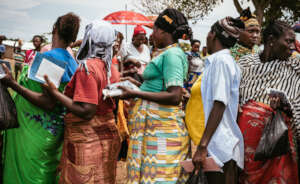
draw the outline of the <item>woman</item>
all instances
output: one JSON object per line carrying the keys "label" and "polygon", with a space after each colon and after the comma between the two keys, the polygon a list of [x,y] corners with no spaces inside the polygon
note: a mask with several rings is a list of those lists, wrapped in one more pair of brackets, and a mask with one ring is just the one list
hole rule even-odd
{"label": "woman", "polygon": [[[23,44],[22,40],[18,40],[18,43],[16,41],[14,47],[13,51],[14,50],[13,56],[14,62],[15,60],[14,67],[15,78],[17,81],[19,73],[20,72],[22,71],[25,55],[24,51],[21,50]],[[18,45],[16,46],[17,43]]]}
{"label": "woman", "polygon": [[[244,184],[248,183],[255,184],[267,183],[286,184],[295,184],[299,183],[298,176],[298,166],[296,158],[296,146],[292,138],[299,140],[300,104],[300,64],[299,60],[290,57],[294,48],[295,34],[289,25],[280,21],[276,21],[270,23],[263,32],[264,49],[261,54],[255,54],[246,56],[240,59],[239,63],[243,71],[243,75],[240,86],[240,104],[242,108],[242,112],[238,120],[239,126],[243,134],[245,147],[245,167],[239,181]],[[270,107],[271,102],[267,91],[268,87],[283,91],[287,96],[292,108],[290,113],[281,105],[278,107],[285,118],[285,122],[288,127],[290,150],[287,154],[264,161],[254,161],[254,155],[263,131],[265,125],[271,117],[276,107]]]}
{"label": "woman", "polygon": [[[64,109],[61,105],[56,103],[50,96],[44,93],[40,83],[31,80],[27,78],[28,66],[25,66],[20,76],[18,84],[7,71],[8,75],[0,81],[5,83],[18,93],[14,97],[17,110],[20,127],[15,129],[10,129],[5,131],[4,140],[4,175],[3,179],[5,184],[51,184],[56,182],[56,172],[59,162],[63,137],[63,132],[64,128],[63,117]],[[58,18],[53,27],[52,34],[52,38],[53,50],[43,53],[48,56],[67,63],[66,70],[63,76],[59,87],[59,91],[63,91],[65,86],[69,82],[77,67],[76,61],[72,57],[66,50],[67,46],[76,39],[79,28],[80,18],[72,13],[69,13]]]}
{"label": "woman", "polygon": [[78,53],[77,58],[81,63],[81,67],[76,71],[72,79],[65,89],[65,95],[58,91],[53,84],[46,78],[48,85],[47,89],[50,94],[67,108],[69,112],[65,116],[65,129],[63,153],[61,161],[61,170],[60,183],[69,183],[84,184],[88,183],[111,184],[115,183],[117,161],[120,148],[120,140],[114,117],[113,110],[115,107],[113,99],[103,100],[102,90],[109,84],[119,81],[119,74],[112,64],[112,50],[113,44],[116,38],[115,31],[109,23],[102,21],[95,21],[87,26],[84,38]]}
{"label": "woman", "polygon": [[177,44],[177,40],[185,34],[192,35],[191,30],[186,19],[183,14],[174,9],[165,9],[158,17],[155,22],[153,32],[153,39],[156,47],[163,49],[163,52],[152,60],[147,66],[143,74],[144,81],[139,89],[142,91],[134,91],[126,88],[122,88],[124,93],[120,98],[138,98],[136,101],[129,118],[130,139],[127,158],[128,174],[128,179],[127,183],[154,183],[158,182],[165,183],[186,183],[187,175],[183,173],[179,162],[184,160],[187,156],[189,143],[189,139],[183,118],[183,113],[181,109],[180,104],[182,97],[182,87],[188,71],[188,63],[185,54]]}
{"label": "woman", "polygon": [[238,92],[240,80],[240,69],[232,56],[231,56],[229,48],[235,44],[239,36],[240,30],[245,27],[242,21],[227,17],[213,24],[207,38],[207,48],[209,55],[206,59],[205,68],[202,74],[192,88],[191,97],[187,105],[186,118],[187,126],[191,137],[193,141],[197,146],[197,150],[193,158],[193,162],[196,168],[200,168],[210,156],[213,160],[223,171],[208,172],[206,173],[209,184],[238,184],[238,168],[243,169],[243,137],[236,122],[236,118],[238,109],[238,100],[239,94]]}
{"label": "woman", "polygon": [[238,41],[230,50],[233,57],[234,57],[237,62],[242,56],[258,52],[258,48],[257,43],[258,45],[260,41],[260,37],[261,27],[255,15],[251,14],[250,8],[246,8],[242,13],[239,19],[243,21],[245,25],[245,29],[241,31]]}
{"label": "woman", "polygon": [[191,51],[187,52],[186,53],[188,57],[189,65],[188,81],[185,84],[185,89],[187,89],[189,93],[191,92],[191,88],[201,74],[204,68],[204,62],[201,60],[200,55],[199,48],[200,50],[201,43],[199,40],[193,39],[191,42],[191,47],[192,47]]}
{"label": "woman", "polygon": [[33,42],[33,46],[34,44],[35,49],[30,50],[26,51],[25,56],[24,64],[25,63],[30,64],[33,60],[36,54],[36,52],[40,52],[41,50],[41,46],[44,40],[43,39],[40,35],[35,35],[32,40]]}
{"label": "woman", "polygon": [[125,65],[129,63],[134,63],[132,64],[138,65],[138,74],[142,74],[145,69],[146,65],[151,61],[150,51],[147,45],[144,44],[146,37],[146,30],[141,26],[139,25],[134,28],[134,31],[132,39],[132,43],[130,43],[121,48],[121,50],[120,54],[123,60]]}

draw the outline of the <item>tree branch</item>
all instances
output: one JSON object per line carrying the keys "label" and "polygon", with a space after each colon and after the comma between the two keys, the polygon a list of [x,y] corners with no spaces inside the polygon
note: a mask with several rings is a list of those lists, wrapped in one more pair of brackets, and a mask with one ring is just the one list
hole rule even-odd
{"label": "tree branch", "polygon": [[243,9],[240,4],[238,0],[233,0],[234,5],[238,13],[241,14],[243,10]]}

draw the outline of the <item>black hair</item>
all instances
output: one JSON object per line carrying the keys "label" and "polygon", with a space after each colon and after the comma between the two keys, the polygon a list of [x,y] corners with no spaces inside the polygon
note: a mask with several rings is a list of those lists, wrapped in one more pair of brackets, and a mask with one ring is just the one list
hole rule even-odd
{"label": "black hair", "polygon": [[263,31],[263,41],[265,44],[267,43],[269,38],[271,35],[276,38],[278,39],[281,36],[288,30],[293,30],[291,26],[285,22],[278,20],[272,20],[274,21],[270,21],[270,22]]}
{"label": "black hair", "polygon": [[34,35],[32,39],[32,43],[33,42],[35,38],[40,38],[42,44],[44,41],[44,40],[42,36],[38,35]]}
{"label": "black hair", "polygon": [[58,18],[54,25],[53,30],[53,31],[56,30],[60,38],[61,39],[65,41],[65,43],[69,45],[72,42],[76,41],[76,38],[79,30],[80,24],[80,18],[76,15],[73,13],[68,13],[64,15],[59,17]]}
{"label": "black hair", "polygon": [[194,39],[191,41],[191,43],[192,47],[195,43],[199,42],[197,43],[201,44],[200,40]]}
{"label": "black hair", "polygon": [[186,18],[182,13],[175,9],[169,8],[167,8],[159,15],[155,22],[155,26],[171,34],[172,34],[173,40],[177,42],[178,39],[182,38],[184,34],[190,39],[192,39],[193,35],[192,29],[189,27],[188,22]]}
{"label": "black hair", "polygon": [[123,34],[121,32],[117,32],[117,36],[120,40],[120,44],[121,44],[124,38]]}
{"label": "black hair", "polygon": [[2,35],[0,35],[0,40],[6,40],[7,39],[6,36]]}

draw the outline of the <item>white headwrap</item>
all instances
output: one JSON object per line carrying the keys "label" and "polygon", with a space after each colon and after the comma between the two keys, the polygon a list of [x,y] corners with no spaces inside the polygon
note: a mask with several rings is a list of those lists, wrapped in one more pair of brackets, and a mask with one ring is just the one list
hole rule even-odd
{"label": "white headwrap", "polygon": [[112,57],[112,47],[116,38],[116,32],[115,30],[110,23],[100,20],[96,20],[86,26],[85,33],[83,40],[76,57],[80,64],[86,69],[87,73],[89,73],[88,68],[86,64],[86,60],[90,58],[99,58],[103,61],[105,62],[107,71],[107,77],[110,84],[111,71]]}

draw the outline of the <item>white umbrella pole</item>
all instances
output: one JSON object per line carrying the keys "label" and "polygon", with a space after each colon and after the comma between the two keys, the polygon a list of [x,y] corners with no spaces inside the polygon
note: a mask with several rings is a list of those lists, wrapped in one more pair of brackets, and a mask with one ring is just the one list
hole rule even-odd
{"label": "white umbrella pole", "polygon": [[[126,41],[127,42],[128,41],[127,38],[127,25],[126,23],[125,27]],[[127,2],[125,5],[125,11],[127,11]]]}

